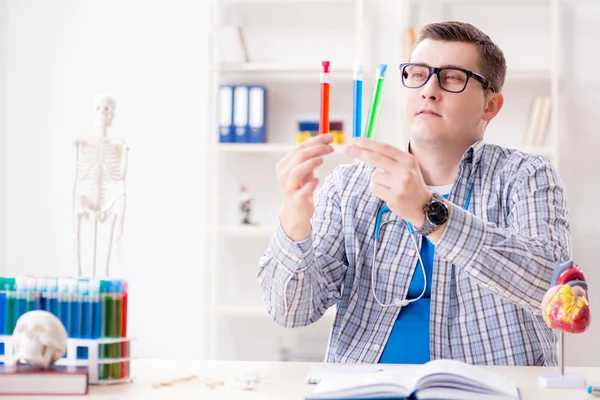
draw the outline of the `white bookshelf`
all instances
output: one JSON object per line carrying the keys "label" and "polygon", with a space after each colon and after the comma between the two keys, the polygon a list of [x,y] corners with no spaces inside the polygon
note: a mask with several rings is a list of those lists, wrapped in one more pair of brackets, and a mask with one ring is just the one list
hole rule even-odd
{"label": "white bookshelf", "polygon": [[[514,8],[524,3],[547,8],[551,56],[544,65],[526,65],[507,54],[509,64],[504,91],[507,97],[516,92],[523,97],[541,90],[552,96],[552,108],[557,109],[560,103],[559,88],[560,26],[558,16],[559,0],[504,1],[436,0],[392,2],[358,0],[213,0],[212,23],[243,21],[242,26],[272,7],[287,15],[324,9],[337,15],[336,24],[346,20],[346,25],[332,29],[332,39],[324,33],[322,20],[314,22],[319,28],[321,46],[298,55],[274,50],[282,59],[275,59],[255,46],[248,63],[223,65],[212,55],[210,72],[212,117],[207,123],[207,150],[205,154],[208,163],[207,218],[207,284],[205,292],[207,356],[212,359],[231,358],[260,360],[279,359],[283,346],[291,356],[290,360],[304,360],[321,361],[336,308],[329,309],[324,317],[308,328],[287,329],[277,326],[264,308],[256,274],[260,254],[265,250],[278,222],[276,218],[280,202],[275,173],[275,164],[296,146],[295,118],[308,113],[318,115],[318,85],[321,60],[331,60],[332,104],[331,117],[343,116],[346,139],[351,135],[352,79],[352,62],[357,56],[355,43],[360,37],[367,44],[357,53],[364,63],[364,117],[370,100],[372,86],[371,75],[378,63],[388,63],[388,73],[377,133],[388,133],[378,139],[403,146],[407,139],[397,112],[397,89],[400,82],[397,64],[404,61],[404,33],[409,26],[417,27],[420,21],[415,17],[420,6],[437,11],[431,18],[440,20],[455,5],[467,7],[501,3]],[[268,91],[267,144],[218,143],[218,89],[222,83],[264,83]],[[514,142],[514,147],[527,152],[546,155],[558,166],[559,124],[558,113],[553,112],[547,145],[530,147]],[[274,20],[273,25],[260,26],[243,38],[252,48],[253,33],[278,49],[291,37],[284,24]],[[238,183],[247,183],[254,198],[256,225],[241,226],[237,213],[237,187]],[[508,109],[504,121],[493,121],[492,127],[525,132],[527,122],[525,106],[530,106],[521,101],[515,109]],[[339,163],[353,162],[343,152],[345,145],[335,145],[335,151],[317,172],[321,179]],[[314,355],[302,355],[303,346],[307,346],[307,337],[315,340]],[[228,19],[227,13],[246,12],[240,19]],[[332,57],[323,56],[323,48],[332,48]],[[311,22],[304,20],[307,35],[311,34]],[[265,37],[265,31],[270,29],[273,33]],[[306,41],[313,43],[314,37],[307,37]],[[339,31],[347,36],[341,41]],[[475,24],[486,31],[487,26]]]}
{"label": "white bookshelf", "polygon": [[[350,120],[352,88],[351,84],[354,58],[354,43],[359,32],[356,21],[363,21],[364,0],[213,0],[212,23],[237,23],[239,17],[250,60],[245,63],[221,64],[213,51],[210,63],[212,117],[207,126],[208,135],[206,156],[209,167],[207,198],[207,285],[205,293],[207,356],[213,359],[281,359],[284,351],[289,360],[304,360],[323,361],[328,335],[335,313],[335,306],[328,310],[323,317],[309,327],[286,329],[276,324],[266,310],[256,275],[260,254],[266,249],[277,224],[276,211],[280,205],[275,176],[275,164],[296,146],[296,120],[306,116],[318,117],[320,61],[331,61],[332,102],[330,120],[342,118],[347,139],[351,129]],[[218,112],[218,89],[222,83],[263,83],[267,88],[267,144],[220,143],[217,130]],[[253,36],[258,37],[268,29],[274,29],[273,45],[294,37],[278,35],[276,30],[285,31],[286,27],[273,21],[272,26],[252,26],[252,20],[273,7],[285,15],[325,12],[332,21],[339,15],[349,17],[342,24],[345,48],[328,37],[325,16],[313,23],[304,21],[304,29],[316,28],[324,38],[320,48],[305,54],[283,54],[281,58],[271,57],[253,45]],[[248,226],[240,224],[236,214],[238,202],[236,188],[238,181],[248,185],[254,198],[257,224]],[[321,179],[339,163],[351,160],[343,152],[344,145],[334,145],[335,151],[317,172]],[[336,99],[347,98],[346,104],[335,104]],[[227,19],[240,10],[245,14]],[[301,98],[294,103],[289,100],[291,96]],[[332,28],[331,33],[336,34],[340,29]],[[310,352],[303,347],[310,343]],[[247,37],[244,22],[248,22]],[[334,49],[330,57],[328,47]]]}

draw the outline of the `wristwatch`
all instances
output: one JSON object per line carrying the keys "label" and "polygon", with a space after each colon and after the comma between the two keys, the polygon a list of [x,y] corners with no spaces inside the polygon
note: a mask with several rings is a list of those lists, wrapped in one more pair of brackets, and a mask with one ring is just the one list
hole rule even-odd
{"label": "wristwatch", "polygon": [[425,218],[423,226],[420,228],[415,230],[415,232],[423,236],[427,236],[435,231],[449,219],[449,211],[444,198],[436,192],[433,192],[432,198],[424,207]]}

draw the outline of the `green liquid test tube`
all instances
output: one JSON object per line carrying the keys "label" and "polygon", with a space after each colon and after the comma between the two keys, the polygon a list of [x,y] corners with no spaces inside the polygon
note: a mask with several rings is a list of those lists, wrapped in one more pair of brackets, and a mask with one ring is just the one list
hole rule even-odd
{"label": "green liquid test tube", "polygon": [[375,87],[371,106],[368,117],[366,129],[364,137],[372,139],[374,133],[379,110],[380,104],[381,95],[385,76],[385,72],[387,67],[386,64],[379,64],[377,71],[376,79],[377,79]]}

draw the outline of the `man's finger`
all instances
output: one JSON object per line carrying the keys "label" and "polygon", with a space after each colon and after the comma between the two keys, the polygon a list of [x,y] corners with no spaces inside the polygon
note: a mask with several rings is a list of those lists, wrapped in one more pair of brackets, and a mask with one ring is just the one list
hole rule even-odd
{"label": "man's finger", "polygon": [[314,157],[323,156],[330,153],[334,151],[333,147],[328,144],[318,144],[302,149],[298,150],[293,157],[290,164],[294,165],[295,164],[299,164],[309,159]]}
{"label": "man's finger", "polygon": [[316,158],[312,158],[296,166],[291,169],[288,178],[288,187],[294,188],[291,190],[296,190],[300,188],[305,181],[306,177],[312,174],[315,168],[319,166],[323,163],[323,159],[320,157]]}
{"label": "man's finger", "polygon": [[395,147],[385,143],[364,138],[358,138],[353,141],[351,146],[354,146],[360,149],[369,150],[373,152],[379,153],[394,160],[400,161],[409,154]]}
{"label": "man's finger", "polygon": [[352,145],[346,148],[346,153],[352,157],[359,160],[363,161],[377,168],[382,169],[386,171],[393,171],[400,166],[398,162],[388,157],[374,151],[362,148],[356,147]]}
{"label": "man's finger", "polygon": [[333,134],[320,134],[303,142],[294,148],[294,150],[288,153],[280,160],[278,164],[281,168],[285,168],[290,162],[292,158],[296,156],[296,154],[304,150],[305,149],[320,145],[330,145],[333,141]]}
{"label": "man's finger", "polygon": [[298,191],[297,195],[301,198],[305,198],[309,197],[312,198],[314,191],[318,185],[319,180],[315,177],[314,177],[309,181]]}

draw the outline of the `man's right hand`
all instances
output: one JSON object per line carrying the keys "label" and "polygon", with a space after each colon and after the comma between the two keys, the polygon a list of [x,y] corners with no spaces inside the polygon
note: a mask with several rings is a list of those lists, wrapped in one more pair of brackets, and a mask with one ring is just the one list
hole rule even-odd
{"label": "man's right hand", "polygon": [[290,239],[297,241],[307,239],[311,232],[310,220],[314,212],[313,194],[319,182],[314,173],[315,169],[323,163],[323,156],[333,152],[333,148],[330,144],[334,137],[330,134],[320,134],[302,143],[277,163],[276,170],[279,187],[283,197],[283,203],[280,215],[280,220],[283,230]]}

